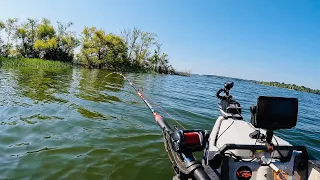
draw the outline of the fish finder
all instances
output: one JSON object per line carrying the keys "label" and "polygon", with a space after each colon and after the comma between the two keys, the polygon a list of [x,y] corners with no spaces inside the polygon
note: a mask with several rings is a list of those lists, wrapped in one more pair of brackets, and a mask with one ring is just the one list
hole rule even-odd
{"label": "fish finder", "polygon": [[[252,112],[251,123],[257,128],[270,129],[274,130],[279,129],[289,129],[296,126],[297,121],[298,109],[298,99],[294,98],[273,97],[261,96],[258,99],[257,105],[254,110],[250,112]],[[254,107],[250,108],[253,109]]]}
{"label": "fish finder", "polygon": [[270,143],[272,139],[273,134],[273,130],[282,129],[289,129],[296,126],[298,114],[298,99],[294,98],[274,97],[260,96],[257,102],[257,106],[250,106],[251,116],[251,122],[254,127],[258,128],[267,129],[267,136],[266,141]]}

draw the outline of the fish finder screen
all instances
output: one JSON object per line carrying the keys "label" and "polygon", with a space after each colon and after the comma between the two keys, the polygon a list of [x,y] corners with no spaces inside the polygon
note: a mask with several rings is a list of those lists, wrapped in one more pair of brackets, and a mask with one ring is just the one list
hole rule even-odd
{"label": "fish finder screen", "polygon": [[278,129],[291,128],[295,126],[297,121],[298,111],[298,99],[296,98],[271,97],[262,96],[261,95],[258,99],[257,111],[256,118],[256,122],[255,127],[257,128],[272,129]]}

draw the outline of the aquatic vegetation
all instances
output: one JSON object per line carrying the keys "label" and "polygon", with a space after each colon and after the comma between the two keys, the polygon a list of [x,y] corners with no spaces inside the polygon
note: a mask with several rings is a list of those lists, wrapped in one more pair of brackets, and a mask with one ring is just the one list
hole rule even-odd
{"label": "aquatic vegetation", "polygon": [[70,68],[72,67],[72,64],[58,61],[53,61],[40,59],[30,58],[22,58],[18,59],[14,58],[1,58],[0,56],[0,66],[6,68],[19,67],[17,68],[29,67],[27,68],[45,69]]}
{"label": "aquatic vegetation", "polygon": [[85,117],[87,118],[94,119],[107,120],[116,118],[117,117],[109,116],[108,117],[100,113],[95,111],[91,111],[86,109],[82,107],[80,107],[76,110]]}
{"label": "aquatic vegetation", "polygon": [[34,124],[38,122],[36,120],[44,121],[45,120],[62,120],[65,118],[54,116],[49,116],[38,114],[34,115],[33,115],[29,117],[20,117],[20,120],[26,122],[28,124]]}

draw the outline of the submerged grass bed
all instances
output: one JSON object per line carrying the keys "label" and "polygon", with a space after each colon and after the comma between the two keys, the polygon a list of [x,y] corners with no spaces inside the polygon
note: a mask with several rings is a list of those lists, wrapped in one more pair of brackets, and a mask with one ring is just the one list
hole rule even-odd
{"label": "submerged grass bed", "polygon": [[9,58],[0,58],[0,67],[5,67],[9,68],[14,67],[19,67],[38,68],[68,68],[72,67],[72,64],[59,61],[55,61],[39,59],[31,58],[23,58],[19,59]]}

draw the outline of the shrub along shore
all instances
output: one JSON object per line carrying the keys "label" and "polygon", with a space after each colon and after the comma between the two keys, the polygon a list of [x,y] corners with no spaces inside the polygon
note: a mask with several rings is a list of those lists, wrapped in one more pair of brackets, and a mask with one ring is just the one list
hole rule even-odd
{"label": "shrub along shore", "polygon": [[[30,64],[47,65],[49,66],[60,65],[66,66],[66,64],[79,65],[83,67],[90,68],[108,69],[114,71],[137,72],[153,72],[167,74],[173,74],[189,76],[191,72],[180,73],[176,72],[174,68],[169,64],[168,54],[162,51],[162,45],[155,33],[149,32],[136,28],[123,30],[120,35],[105,32],[103,29],[99,29],[95,27],[84,27],[80,35],[75,32],[70,30],[73,24],[72,22],[65,23],[59,22],[54,26],[49,19],[44,18],[40,21],[36,19],[29,18],[24,21],[20,21],[14,17],[5,21],[0,21],[0,58],[2,66],[29,66]],[[74,53],[77,48],[78,53]]]}
{"label": "shrub along shore", "polygon": [[277,82],[265,82],[257,81],[256,83],[268,86],[271,86],[283,88],[295,90],[305,92],[316,94],[319,94],[320,96],[320,90],[316,89],[312,89],[304,86],[300,86],[293,84],[286,84],[282,82],[283,83]]}

